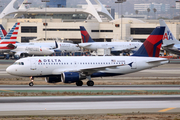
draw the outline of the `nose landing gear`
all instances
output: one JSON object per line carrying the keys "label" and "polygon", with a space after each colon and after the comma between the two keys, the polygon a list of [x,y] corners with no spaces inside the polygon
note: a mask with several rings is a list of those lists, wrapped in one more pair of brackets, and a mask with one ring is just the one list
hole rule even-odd
{"label": "nose landing gear", "polygon": [[34,77],[31,76],[30,78],[31,82],[29,84],[30,88],[31,87],[34,85],[33,80],[34,82]]}

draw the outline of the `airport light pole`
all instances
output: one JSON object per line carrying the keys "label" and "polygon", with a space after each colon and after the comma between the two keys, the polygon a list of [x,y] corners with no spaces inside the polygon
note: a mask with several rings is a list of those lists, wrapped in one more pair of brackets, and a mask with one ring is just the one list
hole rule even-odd
{"label": "airport light pole", "polygon": [[[123,13],[122,12],[123,8],[122,3],[127,1],[125,0],[118,0],[114,3],[118,3],[118,12],[119,10],[119,3],[121,3],[121,41],[122,39],[122,21]],[[118,13],[118,15],[119,15],[119,14]]]}
{"label": "airport light pole", "polygon": [[172,20],[174,17],[174,10],[176,7],[175,6],[171,6],[171,11],[173,12],[172,15]]}
{"label": "airport light pole", "polygon": [[46,6],[47,8],[47,2],[50,2],[50,0],[41,0],[41,2],[45,2],[46,3],[45,6],[45,23],[43,24],[45,27],[45,39],[47,42],[47,29],[46,26],[47,28],[47,23],[46,19],[47,13]]}

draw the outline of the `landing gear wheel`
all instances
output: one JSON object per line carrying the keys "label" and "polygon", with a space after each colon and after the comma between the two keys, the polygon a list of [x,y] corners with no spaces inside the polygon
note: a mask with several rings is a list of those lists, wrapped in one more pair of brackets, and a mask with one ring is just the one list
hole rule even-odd
{"label": "landing gear wheel", "polygon": [[83,82],[81,81],[77,81],[76,84],[78,86],[82,86],[83,84]]}
{"label": "landing gear wheel", "polygon": [[89,86],[93,86],[94,84],[94,82],[92,81],[88,81],[87,84]]}
{"label": "landing gear wheel", "polygon": [[29,85],[31,87],[34,85],[33,82],[30,82]]}

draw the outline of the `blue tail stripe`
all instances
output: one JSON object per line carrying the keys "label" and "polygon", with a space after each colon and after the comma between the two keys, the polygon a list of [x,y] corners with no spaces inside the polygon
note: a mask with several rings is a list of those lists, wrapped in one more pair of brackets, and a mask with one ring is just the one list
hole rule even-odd
{"label": "blue tail stripe", "polygon": [[153,56],[155,56],[157,47],[159,45],[162,43],[162,40],[160,41],[154,45]]}
{"label": "blue tail stripe", "polygon": [[148,57],[148,54],[146,50],[144,45],[142,45],[139,49],[139,50],[135,52],[132,56],[141,56]]}
{"label": "blue tail stripe", "polygon": [[[151,34],[152,35],[164,35],[164,30],[163,29],[165,28],[161,27],[156,27]],[[158,29],[156,28],[160,28],[160,30]]]}

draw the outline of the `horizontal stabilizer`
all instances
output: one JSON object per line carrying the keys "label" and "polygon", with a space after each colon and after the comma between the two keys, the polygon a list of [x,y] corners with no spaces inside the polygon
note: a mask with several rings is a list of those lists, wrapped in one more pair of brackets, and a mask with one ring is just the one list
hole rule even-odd
{"label": "horizontal stabilizer", "polygon": [[168,61],[166,58],[162,59],[161,57],[158,61],[158,59],[152,60],[148,60],[147,63],[152,63],[159,62]]}

